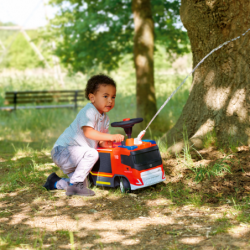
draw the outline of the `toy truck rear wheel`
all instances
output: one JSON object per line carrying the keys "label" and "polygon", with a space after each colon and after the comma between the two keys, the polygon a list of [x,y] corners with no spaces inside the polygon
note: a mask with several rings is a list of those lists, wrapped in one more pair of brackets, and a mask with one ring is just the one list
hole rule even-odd
{"label": "toy truck rear wheel", "polygon": [[122,177],[120,177],[120,189],[122,193],[131,193],[131,187],[129,182],[126,178]]}

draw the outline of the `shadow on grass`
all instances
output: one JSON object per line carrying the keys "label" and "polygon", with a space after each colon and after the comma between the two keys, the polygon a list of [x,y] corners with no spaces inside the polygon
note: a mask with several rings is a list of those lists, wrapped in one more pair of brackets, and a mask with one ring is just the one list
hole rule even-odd
{"label": "shadow on grass", "polygon": [[[31,154],[34,154],[34,151],[39,152],[44,151],[43,147],[43,143],[39,141],[35,142],[28,142],[9,140],[0,140],[0,149],[1,147],[0,155],[0,159],[8,161],[9,159],[11,162],[12,157],[13,157],[19,153],[17,152],[21,152],[24,151],[26,155],[29,151],[33,153]],[[52,142],[47,142],[47,144],[51,145],[51,149],[53,145]]]}
{"label": "shadow on grass", "polygon": [[[247,227],[241,231],[241,236],[234,235],[227,230],[236,227],[240,227],[240,223],[234,221],[221,214],[221,221],[212,217],[216,209],[221,210],[220,205],[206,204],[201,200],[193,200],[196,194],[188,189],[184,184],[174,185],[164,183],[158,184],[155,189],[151,187],[136,191],[134,196],[120,194],[119,190],[93,187],[97,195],[91,198],[79,197],[66,197],[64,191],[47,192],[42,186],[48,174],[56,170],[48,156],[40,154],[30,156],[12,160],[12,168],[2,165],[2,169],[7,170],[2,173],[1,182],[5,187],[0,194],[1,210],[0,215],[1,249],[8,249],[16,247],[39,249],[163,249],[189,249],[207,247],[213,247],[213,249],[223,249],[229,246],[231,250],[241,246],[247,246],[250,235],[250,231]],[[240,210],[236,215],[248,217],[244,210]],[[12,181],[15,185],[8,185]],[[199,208],[193,208],[194,204]]]}
{"label": "shadow on grass", "polygon": [[[1,199],[2,207],[2,211],[8,211],[1,219],[2,249],[8,249],[8,246],[16,246],[52,249],[74,249],[70,242],[70,236],[69,232],[73,232],[74,240],[77,249],[193,249],[193,247],[215,247],[212,249],[225,249],[222,247],[231,247],[228,249],[237,249],[237,246],[242,246],[247,244],[250,236],[249,230],[244,230],[239,238],[227,232],[227,230],[236,226],[228,220],[222,221],[211,220],[211,214],[207,215],[204,212],[200,213],[184,206],[179,206],[175,209],[170,205],[161,205],[161,211],[158,211],[159,216],[152,216],[152,207],[146,205],[147,201],[155,201],[155,199],[147,200],[141,202],[127,195],[115,197],[115,199],[104,194],[94,198],[62,197],[61,192],[49,193],[39,188],[34,188],[33,191],[29,190],[16,192],[15,194],[7,195]],[[149,188],[137,194],[143,194],[151,189]],[[135,206],[142,206],[144,209],[139,209]],[[180,209],[184,210],[180,215]],[[143,210],[143,216],[140,215]],[[98,205],[106,205],[103,207]]]}
{"label": "shadow on grass", "polygon": [[[226,203],[227,196],[223,193],[220,198],[213,194],[205,194],[202,190],[190,189],[183,178],[179,182],[173,172],[176,162],[172,161],[172,165],[165,165],[166,175],[172,179],[160,184],[155,189],[150,187],[135,191],[133,196],[120,194],[120,190],[104,188],[93,188],[97,195],[91,198],[77,197],[66,197],[64,191],[47,192],[42,186],[50,173],[59,169],[53,165],[48,151],[40,151],[41,145],[37,143],[29,144],[29,151],[26,143],[11,141],[5,141],[0,145],[7,145],[7,149],[1,149],[1,158],[6,160],[0,162],[1,171],[0,182],[0,204],[1,208],[0,215],[0,249],[9,249],[17,247],[39,249],[73,249],[75,242],[75,249],[191,249],[195,248],[200,249],[204,248],[221,249],[247,249],[250,235],[249,225],[250,221],[249,208],[246,201],[245,207],[237,202],[237,197],[234,197],[237,204],[230,204]],[[206,203],[207,198],[216,199],[216,204]]]}

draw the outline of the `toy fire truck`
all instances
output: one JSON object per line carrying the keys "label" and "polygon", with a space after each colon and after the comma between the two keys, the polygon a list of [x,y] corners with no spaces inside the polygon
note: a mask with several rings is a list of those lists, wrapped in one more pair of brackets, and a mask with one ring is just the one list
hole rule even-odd
{"label": "toy fire truck", "polygon": [[134,190],[154,185],[165,180],[165,173],[163,169],[162,159],[156,142],[152,140],[141,140],[142,135],[141,132],[137,138],[131,138],[133,124],[143,122],[142,118],[131,119],[127,118],[120,122],[115,122],[110,125],[113,127],[123,127],[128,138],[121,143],[113,142],[112,148],[97,148],[99,155],[99,159],[91,171],[89,176],[92,183],[97,186],[112,187],[120,187],[122,193],[128,193]]}

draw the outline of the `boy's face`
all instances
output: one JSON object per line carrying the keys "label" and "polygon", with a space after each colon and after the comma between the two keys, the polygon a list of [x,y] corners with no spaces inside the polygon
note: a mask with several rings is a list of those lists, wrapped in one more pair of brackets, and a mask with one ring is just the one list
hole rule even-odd
{"label": "boy's face", "polygon": [[90,93],[89,96],[89,98],[91,102],[101,114],[104,112],[109,112],[114,106],[115,105],[116,89],[115,87],[111,85],[101,84],[95,94]]}

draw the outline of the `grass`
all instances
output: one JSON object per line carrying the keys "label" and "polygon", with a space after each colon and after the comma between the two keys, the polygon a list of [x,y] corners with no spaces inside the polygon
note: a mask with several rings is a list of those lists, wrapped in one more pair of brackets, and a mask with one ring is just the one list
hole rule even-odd
{"label": "grass", "polygon": [[208,148],[212,146],[216,146],[218,145],[217,141],[216,132],[214,129],[212,132],[207,133],[204,139],[204,140],[203,144],[204,148]]}
{"label": "grass", "polygon": [[228,173],[232,174],[231,173],[230,169],[231,169],[230,165],[228,165],[228,163],[224,162],[228,159],[227,158],[226,156],[225,158],[220,160],[213,165],[212,166],[208,166],[200,165],[197,167],[192,167],[191,169],[195,174],[195,181],[198,183],[202,181],[206,178],[211,179],[209,178],[216,177],[221,177]]}

